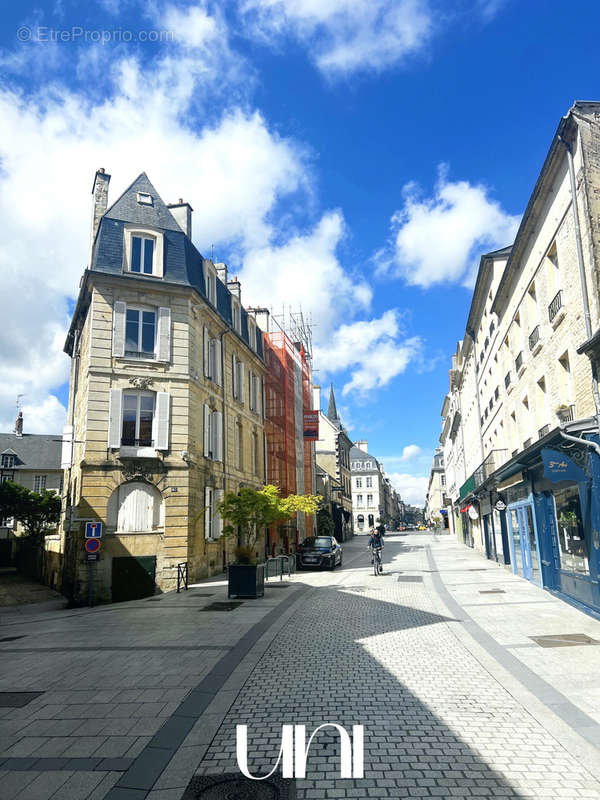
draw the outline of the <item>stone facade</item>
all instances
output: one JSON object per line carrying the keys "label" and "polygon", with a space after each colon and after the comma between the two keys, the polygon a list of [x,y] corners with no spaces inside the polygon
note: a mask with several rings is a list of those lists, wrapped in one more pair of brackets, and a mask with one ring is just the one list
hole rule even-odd
{"label": "stone facade", "polygon": [[[190,581],[223,571],[237,542],[220,538],[222,524],[214,508],[224,491],[264,484],[265,473],[263,386],[265,373],[261,331],[241,306],[237,280],[228,288],[226,268],[202,258],[143,173],[108,211],[94,207],[93,256],[85,273],[65,350],[72,358],[67,439],[72,438],[72,461],[66,470],[67,497],[62,525],[65,557],[64,588],[76,603],[88,597],[90,576],[94,602],[126,598],[128,575],[146,571],[159,592],[175,588],[178,562],[188,563]],[[87,520],[101,520],[104,526],[100,561],[88,567],[83,563],[84,525]],[[147,251],[136,263],[136,233]]]}

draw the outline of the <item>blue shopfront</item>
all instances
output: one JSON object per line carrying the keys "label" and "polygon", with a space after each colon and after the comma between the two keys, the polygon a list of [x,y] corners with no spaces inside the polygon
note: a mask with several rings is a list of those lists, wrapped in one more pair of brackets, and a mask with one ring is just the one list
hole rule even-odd
{"label": "blue shopfront", "polygon": [[[600,613],[600,457],[593,445],[566,440],[556,431],[554,437],[521,454],[512,467],[522,470],[522,480],[505,492],[508,502],[506,513],[512,572],[559,595],[564,599],[589,611]],[[598,437],[587,433],[584,438],[588,442],[598,442]]]}

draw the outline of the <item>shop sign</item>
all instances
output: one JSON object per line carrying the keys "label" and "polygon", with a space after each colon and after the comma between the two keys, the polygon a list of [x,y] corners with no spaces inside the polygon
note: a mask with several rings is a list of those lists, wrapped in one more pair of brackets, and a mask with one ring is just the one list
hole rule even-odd
{"label": "shop sign", "polygon": [[501,498],[496,501],[495,506],[494,506],[497,511],[501,512],[506,510],[506,504]]}
{"label": "shop sign", "polygon": [[571,459],[562,452],[549,448],[542,448],[541,453],[542,461],[544,469],[544,476],[551,482],[555,482],[569,480],[577,482],[581,482],[586,480],[586,476],[582,469],[575,464]]}
{"label": "shop sign", "polygon": [[473,506],[471,505],[468,510],[468,515],[471,520],[475,520],[479,518],[479,514],[477,509]]}
{"label": "shop sign", "polygon": [[319,411],[303,411],[303,437],[305,441],[318,441],[319,437]]}

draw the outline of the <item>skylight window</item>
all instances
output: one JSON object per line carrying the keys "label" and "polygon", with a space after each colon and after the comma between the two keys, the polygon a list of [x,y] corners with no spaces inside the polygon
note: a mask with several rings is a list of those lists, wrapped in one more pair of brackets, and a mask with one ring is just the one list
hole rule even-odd
{"label": "skylight window", "polygon": [[153,199],[151,195],[147,193],[141,192],[137,192],[137,202],[141,204],[148,205],[153,205]]}

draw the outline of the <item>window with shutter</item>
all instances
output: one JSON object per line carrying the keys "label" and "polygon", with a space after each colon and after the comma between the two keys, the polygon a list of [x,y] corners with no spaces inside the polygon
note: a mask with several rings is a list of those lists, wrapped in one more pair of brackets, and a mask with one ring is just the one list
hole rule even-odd
{"label": "window with shutter", "polygon": [[204,377],[210,377],[210,339],[208,330],[205,326],[203,329],[203,357]]}
{"label": "window with shutter", "polygon": [[223,500],[224,494],[224,489],[218,489],[214,491],[215,518],[214,516],[213,521],[213,534],[215,538],[219,538],[222,534],[223,530],[223,520],[217,510],[218,504]]}
{"label": "window with shutter", "polygon": [[213,517],[213,502],[214,504],[213,489],[210,487],[205,487],[204,527],[205,539],[213,539],[213,531],[212,527]]}
{"label": "window with shutter", "polygon": [[157,360],[164,362],[170,362],[171,340],[171,312],[170,308],[162,307],[158,309],[158,327]]}
{"label": "window with shutter", "polygon": [[209,406],[205,403],[204,408],[204,456],[208,458],[212,458],[211,441],[211,411]]}
{"label": "window with shutter", "polygon": [[109,414],[108,437],[108,448],[119,448],[121,444],[122,407],[122,390],[118,389],[111,389],[109,396]]}
{"label": "window with shutter", "polygon": [[70,468],[72,464],[73,446],[73,425],[68,425],[63,427],[62,440],[61,463],[61,469]]}
{"label": "window with shutter", "polygon": [[234,399],[238,399],[237,372],[237,361],[235,355],[236,354],[232,354],[232,393]]}
{"label": "window with shutter", "polygon": [[223,441],[222,418],[222,413],[214,410],[211,415],[211,446],[212,452],[211,456],[213,460],[222,461],[223,455]]}
{"label": "window with shutter", "polygon": [[121,301],[115,301],[113,308],[113,341],[112,354],[116,357],[123,357],[125,350],[125,330],[126,304]]}
{"label": "window with shutter", "polygon": [[169,393],[162,392],[158,392],[156,396],[155,431],[154,435],[155,449],[160,450],[169,450],[169,427],[170,405],[170,397]]}
{"label": "window with shutter", "polygon": [[221,342],[218,338],[214,340],[214,361],[213,380],[220,386],[222,382],[222,375],[221,352]]}
{"label": "window with shutter", "polygon": [[240,360],[237,364],[238,370],[238,381],[239,395],[238,399],[242,404],[244,401],[244,364]]}

